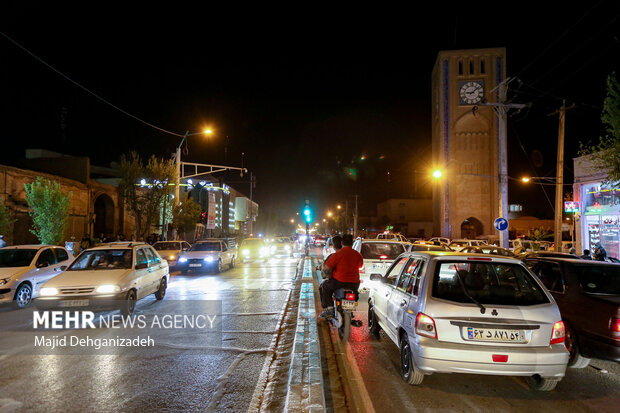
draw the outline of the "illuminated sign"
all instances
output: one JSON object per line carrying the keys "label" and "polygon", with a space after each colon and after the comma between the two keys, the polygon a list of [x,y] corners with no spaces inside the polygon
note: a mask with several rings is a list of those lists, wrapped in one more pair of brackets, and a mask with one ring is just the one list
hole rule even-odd
{"label": "illuminated sign", "polygon": [[580,210],[579,202],[573,201],[566,201],[565,200],[564,205],[565,212],[569,213],[572,212],[579,212]]}

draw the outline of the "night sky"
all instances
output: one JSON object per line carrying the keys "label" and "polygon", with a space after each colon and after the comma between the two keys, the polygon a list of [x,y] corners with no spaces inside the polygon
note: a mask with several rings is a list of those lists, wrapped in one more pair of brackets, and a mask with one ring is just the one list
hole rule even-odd
{"label": "night sky", "polygon": [[[507,75],[521,80],[512,83],[509,98],[516,103],[531,103],[531,107],[511,116],[508,125],[509,176],[555,176],[558,116],[548,116],[565,102],[577,105],[566,117],[565,178],[572,181],[572,158],[576,156],[579,142],[595,141],[603,132],[600,117],[608,75],[620,69],[620,23],[618,1],[594,1],[575,7],[539,7],[540,2],[510,3],[511,10],[493,11],[499,3],[442,3],[440,8],[402,9],[396,6],[365,8],[304,3],[298,7],[245,6],[239,3],[229,10],[209,2],[200,7],[176,2],[157,9],[152,2],[141,7],[103,3],[97,8],[81,3],[66,7],[36,2],[3,2],[0,11],[0,30],[68,77],[127,112],[147,122],[176,133],[195,132],[209,124],[217,132],[208,141],[197,135],[189,138],[189,153],[183,160],[248,167],[258,179],[254,195],[263,212],[286,218],[293,216],[307,198],[322,212],[358,192],[362,214],[374,215],[376,202],[392,197],[408,197],[424,190],[431,153],[431,72],[439,50],[507,47]],[[181,139],[147,126],[98,100],[0,36],[0,135],[3,146],[0,162],[9,165],[28,148],[42,148],[91,158],[93,164],[107,166],[129,150],[169,157]],[[554,215],[540,187],[510,184],[510,203],[522,203],[528,213],[547,219]],[[249,186],[236,173],[227,177],[232,186],[249,195]],[[344,167],[358,167],[357,180],[346,177]],[[547,194],[553,204],[554,187],[548,187]]]}

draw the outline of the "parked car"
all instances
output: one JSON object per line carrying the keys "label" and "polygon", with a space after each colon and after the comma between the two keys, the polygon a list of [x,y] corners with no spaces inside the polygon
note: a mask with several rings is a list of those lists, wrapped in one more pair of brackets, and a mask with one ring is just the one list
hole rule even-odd
{"label": "parked car", "polygon": [[318,236],[317,238],[316,236],[315,243],[316,247],[324,247],[326,243],[328,237],[324,236]]}
{"label": "parked car", "polygon": [[438,241],[449,245],[451,241],[449,238],[443,237],[432,237],[427,241]]}
{"label": "parked car", "polygon": [[270,256],[269,246],[265,243],[263,239],[259,238],[245,238],[241,243],[239,247],[240,255],[243,262],[248,261],[258,260],[262,260],[267,261]]}
{"label": "parked car", "polygon": [[222,272],[225,267],[233,268],[235,264],[237,253],[236,248],[230,248],[227,242],[221,239],[205,239],[197,242],[187,251],[183,252],[179,258],[178,262],[178,266],[182,273],[185,274],[192,270],[212,270],[218,273]]}
{"label": "parked car", "polygon": [[541,257],[530,261],[531,270],[536,274],[551,293],[558,304],[566,330],[566,346],[570,354],[568,363],[570,367],[581,368],[588,366],[591,357],[620,362],[620,265],[596,261],[550,257]]}
{"label": "parked car", "polygon": [[482,240],[459,239],[455,239],[450,242],[449,246],[455,251],[459,251],[465,247],[470,246],[482,246],[487,245],[486,241]]}
{"label": "parked car", "polygon": [[29,306],[34,298],[38,296],[41,287],[44,283],[58,275],[62,271],[61,267],[69,265],[74,259],[73,255],[63,247],[47,245],[20,245],[0,248],[0,303],[9,303],[18,308],[23,308]]}
{"label": "parked car", "polygon": [[180,255],[185,251],[189,251],[191,246],[188,242],[184,241],[159,241],[152,245],[158,252],[162,258],[166,259],[168,263],[170,268],[174,268],[177,266]]}
{"label": "parked car", "polygon": [[293,245],[288,237],[275,237],[273,242],[270,245],[270,255],[275,257],[280,256],[293,257]]}
{"label": "parked car", "polygon": [[360,290],[367,290],[371,288],[370,283],[370,273],[384,274],[393,262],[400,254],[405,252],[409,244],[393,240],[367,239],[357,238],[354,242],[352,248],[357,251],[362,255],[364,264],[360,271]]}
{"label": "parked car", "polygon": [[564,326],[557,304],[542,283],[519,261],[513,258],[444,252],[408,252],[398,256],[385,275],[372,274],[371,279],[376,282],[369,294],[368,320],[370,332],[377,337],[381,328],[400,350],[400,372],[404,381],[410,384],[420,384],[425,375],[436,373],[459,373],[524,376],[531,389],[549,391],[564,377],[569,355],[564,345]]}
{"label": "parked car", "polygon": [[471,246],[463,248],[460,252],[467,253],[473,253],[488,254],[502,256],[511,257],[515,257],[514,253],[508,249],[496,246],[488,245],[486,246]]}
{"label": "parked car", "polygon": [[167,261],[161,257],[153,247],[145,243],[128,242],[111,245],[103,245],[84,250],[65,271],[43,284],[39,296],[35,301],[36,308],[44,310],[60,308],[65,309],[88,309],[96,311],[120,310],[123,315],[132,315],[137,301],[153,293],[159,301],[165,296],[169,279],[169,267]]}
{"label": "parked car", "polygon": [[453,251],[448,245],[439,241],[416,241],[406,247],[406,251]]}
{"label": "parked car", "polygon": [[516,255],[516,258],[524,262],[527,266],[531,268],[532,263],[537,261],[533,259],[540,258],[561,258],[580,259],[580,256],[575,255],[566,253],[550,251],[529,251],[531,252],[526,252]]}

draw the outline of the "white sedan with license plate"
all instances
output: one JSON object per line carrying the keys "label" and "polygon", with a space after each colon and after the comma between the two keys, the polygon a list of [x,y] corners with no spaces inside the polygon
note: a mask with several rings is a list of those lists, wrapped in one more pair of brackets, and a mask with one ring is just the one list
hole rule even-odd
{"label": "white sedan with license plate", "polygon": [[370,332],[378,337],[380,329],[399,347],[401,354],[401,376],[408,384],[420,384],[425,376],[435,373],[456,373],[523,376],[532,390],[551,391],[564,376],[568,360],[568,353],[564,345],[565,329],[557,304],[542,283],[518,260],[506,257],[448,252],[407,252],[396,259],[385,275],[372,274],[371,279],[377,283],[370,292],[368,318]]}
{"label": "white sedan with license plate", "polygon": [[406,251],[409,244],[398,241],[377,239],[365,239],[359,238],[355,240],[352,248],[357,251],[362,255],[364,264],[360,271],[360,290],[369,290],[374,283],[370,279],[370,274],[379,274],[383,275],[391,265],[395,258]]}
{"label": "white sedan with license plate", "polygon": [[153,293],[158,301],[164,298],[169,280],[169,269],[167,261],[161,258],[155,249],[148,244],[131,242],[106,244],[83,251],[64,272],[47,282],[41,288],[40,295],[35,301],[36,307],[41,310],[64,308],[80,308],[96,311],[106,311],[120,309],[122,315],[132,315],[137,301]]}

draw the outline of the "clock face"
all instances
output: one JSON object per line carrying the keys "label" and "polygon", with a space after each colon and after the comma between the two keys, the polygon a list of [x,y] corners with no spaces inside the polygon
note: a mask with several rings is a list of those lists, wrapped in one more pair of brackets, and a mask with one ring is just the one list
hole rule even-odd
{"label": "clock face", "polygon": [[482,99],[484,95],[484,87],[482,82],[474,81],[469,81],[461,84],[460,91],[460,98],[461,104],[470,104],[468,105],[479,103]]}

